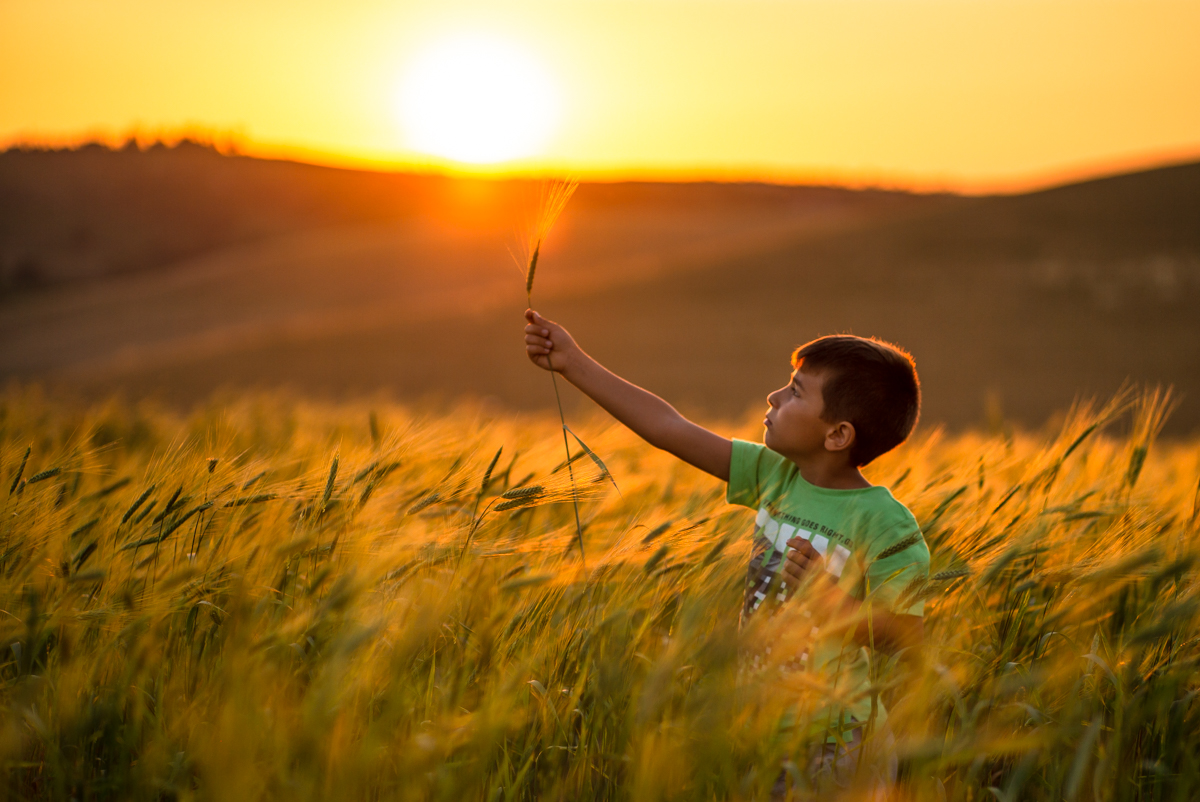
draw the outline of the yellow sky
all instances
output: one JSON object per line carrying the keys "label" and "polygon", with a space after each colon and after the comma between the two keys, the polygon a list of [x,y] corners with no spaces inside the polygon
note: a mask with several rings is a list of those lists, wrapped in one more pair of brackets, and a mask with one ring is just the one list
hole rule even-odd
{"label": "yellow sky", "polygon": [[506,39],[544,65],[562,91],[561,120],[541,155],[499,166],[506,170],[568,169],[584,173],[840,180],[979,190],[1018,187],[1200,155],[1200,2],[1019,0],[512,0],[412,2],[283,0],[37,0],[0,0],[0,146],[20,141],[58,142],[189,127],[237,134],[246,151],[334,163],[428,165],[436,161],[408,149],[394,99],[409,64],[428,43],[464,31]]}

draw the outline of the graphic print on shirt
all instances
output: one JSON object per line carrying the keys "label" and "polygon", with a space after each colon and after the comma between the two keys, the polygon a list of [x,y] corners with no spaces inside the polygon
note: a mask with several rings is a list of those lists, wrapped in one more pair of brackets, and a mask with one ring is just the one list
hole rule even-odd
{"label": "graphic print on shirt", "polygon": [[[830,551],[830,538],[824,534],[814,531],[822,527],[814,522],[804,522],[814,528],[810,529],[776,520],[766,505],[759,508],[755,519],[754,546],[748,569],[747,582],[742,613],[743,619],[756,611],[764,600],[790,549],[786,544],[792,537],[800,537],[811,542],[815,550],[824,558],[825,570],[835,577],[840,578],[851,552],[843,545],[835,544]],[[786,590],[781,586],[775,598],[780,601],[786,598]]]}

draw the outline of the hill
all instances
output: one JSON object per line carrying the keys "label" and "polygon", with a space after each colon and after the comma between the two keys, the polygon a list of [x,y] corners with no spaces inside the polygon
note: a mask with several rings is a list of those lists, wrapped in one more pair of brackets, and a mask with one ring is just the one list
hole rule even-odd
{"label": "hill", "polygon": [[[925,386],[925,423],[979,424],[989,406],[1014,421],[1036,426],[1082,393],[1108,393],[1125,380],[1171,383],[1186,396],[1171,425],[1179,433],[1200,423],[1200,165],[1182,165],[1017,196],[974,198],[747,184],[585,184],[568,209],[544,255],[535,301],[547,315],[563,320],[593,354],[685,408],[710,415],[740,416],[784,380],[790,348],[816,335],[844,330],[894,339],[915,353]],[[545,377],[526,366],[518,340],[524,290],[509,253],[536,187],[521,181],[496,182],[343,170],[225,156],[197,146],[139,151],[9,152],[0,156],[0,262],[9,281],[0,305],[0,376],[91,393],[155,394],[190,403],[221,387],[291,387],[309,394],[346,396],[383,390],[405,401],[479,395],[519,409],[551,404]],[[36,266],[34,281],[20,279],[22,267]]]}
{"label": "hill", "polygon": [[[223,155],[209,147],[186,140],[171,148],[159,143],[143,151],[131,146],[116,151],[94,143],[75,150],[13,150],[0,153],[0,294],[96,278],[109,278],[174,265],[199,255],[321,229],[372,224],[454,225],[508,235],[519,228],[535,187],[528,181],[480,181],[439,176],[334,169],[304,164]],[[618,250],[645,245],[679,227],[738,228],[747,212],[775,219],[820,216],[849,209],[868,211],[913,198],[903,193],[856,192],[835,188],[724,184],[595,184],[576,202],[574,211],[588,219],[607,216],[604,224],[622,226],[621,215],[632,213],[641,218],[634,231],[619,227],[609,239]],[[607,258],[610,246],[589,248],[590,257]]]}

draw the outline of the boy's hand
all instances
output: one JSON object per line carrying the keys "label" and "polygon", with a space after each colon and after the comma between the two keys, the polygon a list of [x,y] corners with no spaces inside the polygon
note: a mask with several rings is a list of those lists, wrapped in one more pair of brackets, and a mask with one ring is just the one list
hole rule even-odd
{"label": "boy's hand", "polygon": [[838,588],[832,575],[826,574],[824,559],[810,542],[800,537],[795,537],[786,542],[790,549],[782,569],[785,585],[790,591],[819,577],[826,580],[814,589],[824,608],[824,614],[835,619],[842,615],[844,623],[855,626],[855,643],[893,654],[902,649],[917,649],[923,642],[923,619],[919,616],[896,613],[888,609],[872,606],[868,616],[854,615],[862,603]]}
{"label": "boy's hand", "polygon": [[783,569],[786,585],[793,589],[815,576],[822,576],[824,572],[824,559],[812,544],[806,539],[799,537],[793,537],[787,543],[789,550]]}
{"label": "boy's hand", "polygon": [[532,362],[543,369],[565,373],[580,350],[572,337],[562,326],[543,317],[530,308],[525,313],[527,324],[524,329],[527,354]]}
{"label": "boy's hand", "polygon": [[652,393],[626,381],[609,371],[581,350],[568,331],[529,308],[526,313],[525,340],[527,356],[540,368],[557,372],[651,445],[674,454],[690,464],[724,481],[728,481],[733,447],[732,441],[687,420],[665,401]]}

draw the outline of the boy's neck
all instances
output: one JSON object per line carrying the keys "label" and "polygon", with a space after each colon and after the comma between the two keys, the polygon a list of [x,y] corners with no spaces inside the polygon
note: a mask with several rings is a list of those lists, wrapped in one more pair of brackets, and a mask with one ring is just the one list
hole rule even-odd
{"label": "boy's neck", "polygon": [[843,459],[821,458],[835,455],[822,455],[822,457],[807,459],[788,458],[796,465],[805,481],[814,486],[829,489],[859,489],[873,486],[863,475],[859,469]]}

